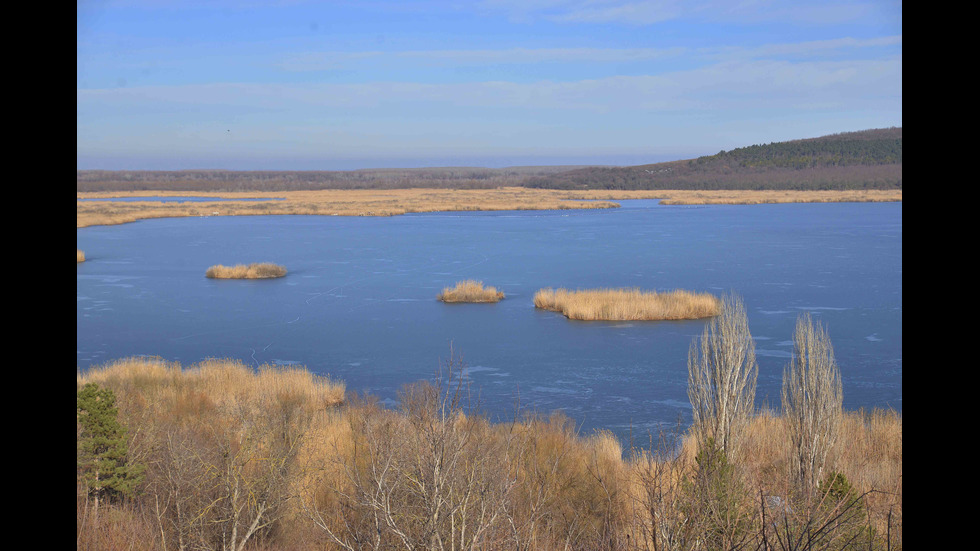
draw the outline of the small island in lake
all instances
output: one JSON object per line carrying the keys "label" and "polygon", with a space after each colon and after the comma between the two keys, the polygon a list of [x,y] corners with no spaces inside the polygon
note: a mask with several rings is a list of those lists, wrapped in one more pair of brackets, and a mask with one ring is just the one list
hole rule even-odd
{"label": "small island in lake", "polygon": [[556,290],[550,288],[537,291],[533,300],[536,307],[561,313],[570,319],[596,321],[600,320],[611,321],[669,320],[697,319],[716,316],[721,312],[721,300],[708,293],[698,293],[682,290],[677,290],[666,292],[643,291],[635,288],[619,289],[594,289],[573,291],[561,288]]}
{"label": "small island in lake", "polygon": [[437,296],[438,300],[449,303],[465,302],[478,303],[497,302],[504,298],[504,293],[491,286],[484,287],[482,281],[468,280],[456,282],[455,287],[447,287]]}
{"label": "small island in lake", "polygon": [[253,263],[248,265],[241,264],[233,266],[216,265],[209,268],[206,272],[206,277],[214,279],[256,279],[277,278],[285,276],[287,272],[286,268],[282,266],[270,263]]}

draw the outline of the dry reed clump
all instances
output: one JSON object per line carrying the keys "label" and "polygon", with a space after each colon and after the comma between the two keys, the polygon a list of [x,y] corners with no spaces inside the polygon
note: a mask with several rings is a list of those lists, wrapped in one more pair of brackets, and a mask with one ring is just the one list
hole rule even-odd
{"label": "dry reed clump", "polygon": [[168,362],[158,357],[135,357],[116,361],[78,373],[76,382],[79,389],[90,381],[112,389],[120,396],[140,395],[142,399],[155,402],[166,397],[170,399],[182,394],[193,394],[206,397],[208,402],[219,404],[254,402],[258,403],[269,397],[292,397],[316,405],[316,409],[342,404],[345,400],[345,384],[317,375],[301,367],[283,367],[264,364],[253,370],[236,359],[207,359],[184,369],[179,362]]}
{"label": "dry reed clump", "polygon": [[85,260],[85,254],[82,250],[76,249],[76,251],[77,263],[84,262]]}
{"label": "dry reed clump", "polygon": [[447,287],[437,296],[438,300],[449,303],[462,302],[476,302],[480,303],[491,302],[497,302],[505,297],[504,293],[491,286],[484,287],[484,285],[481,281],[465,280],[456,283],[455,287]]}
{"label": "dry reed clump", "polygon": [[721,303],[718,298],[708,293],[698,293],[682,290],[676,290],[662,293],[654,292],[647,292],[637,289],[600,289],[572,291],[562,288],[556,290],[549,288],[538,291],[533,298],[536,307],[561,313],[570,319],[583,320],[607,320],[616,321],[639,320],[670,320],[697,319],[715,316],[720,313]]}
{"label": "dry reed clump", "polygon": [[241,264],[233,266],[216,265],[209,268],[206,272],[206,277],[214,279],[254,279],[277,278],[285,276],[287,272],[286,268],[282,266],[270,263],[253,263],[248,265]]}

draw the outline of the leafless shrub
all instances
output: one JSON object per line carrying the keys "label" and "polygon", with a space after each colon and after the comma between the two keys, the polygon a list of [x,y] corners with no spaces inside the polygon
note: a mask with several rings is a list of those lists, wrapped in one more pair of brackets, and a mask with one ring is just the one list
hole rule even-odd
{"label": "leafless shrub", "polygon": [[[425,382],[408,385],[401,394],[401,412],[387,411],[368,404],[348,409],[348,421],[355,442],[348,453],[338,453],[339,469],[344,479],[343,484],[306,503],[306,509],[315,524],[329,535],[336,544],[345,549],[472,549],[494,547],[493,542],[508,538],[506,509],[516,478],[510,469],[507,454],[513,439],[507,434],[494,433],[492,426],[479,416],[468,417],[465,408],[465,389],[459,376],[463,365],[451,354],[444,377],[441,373],[435,383]],[[332,500],[341,514],[334,515],[322,505]]]}

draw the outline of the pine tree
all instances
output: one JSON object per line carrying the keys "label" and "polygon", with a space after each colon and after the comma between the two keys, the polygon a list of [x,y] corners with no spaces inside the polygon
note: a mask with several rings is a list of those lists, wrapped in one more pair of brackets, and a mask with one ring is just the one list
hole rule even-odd
{"label": "pine tree", "polygon": [[111,389],[104,389],[93,383],[87,383],[77,394],[78,451],[77,464],[79,477],[86,485],[91,496],[95,498],[96,511],[100,499],[132,494],[142,479],[142,467],[128,462],[128,442],[125,428],[118,422],[118,411],[115,405],[115,396]]}

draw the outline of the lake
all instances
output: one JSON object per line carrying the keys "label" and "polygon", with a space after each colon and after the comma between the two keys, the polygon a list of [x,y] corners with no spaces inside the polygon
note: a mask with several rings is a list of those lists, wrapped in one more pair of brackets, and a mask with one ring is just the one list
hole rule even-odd
{"label": "lake", "polygon": [[[586,433],[602,427],[626,439],[691,421],[687,392],[687,355],[691,342],[703,332],[705,321],[657,322],[580,322],[534,308],[531,297],[541,288],[631,287],[738,293],[744,300],[759,362],[757,405],[778,408],[782,371],[791,357],[793,328],[800,313],[809,312],[828,329],[842,375],[845,408],[902,407],[902,204],[895,203],[663,206],[655,200],[631,200],[618,209],[559,211],[455,212],[379,217],[305,216],[251,216],[156,219],[115,226],[78,228],[76,245],[87,257],[77,268],[77,368],[84,369],[129,356],[152,355],[189,365],[209,357],[239,359],[248,364],[298,365],[345,382],[349,391],[367,392],[392,405],[402,384],[432,377],[452,349],[462,358],[472,394],[491,419],[510,419],[516,405],[545,413],[560,408]],[[441,289],[463,279],[478,279],[507,293],[497,304],[444,304],[434,298]],[[271,261],[289,269],[287,277],[273,280],[211,280],[204,275],[208,266]]]}

